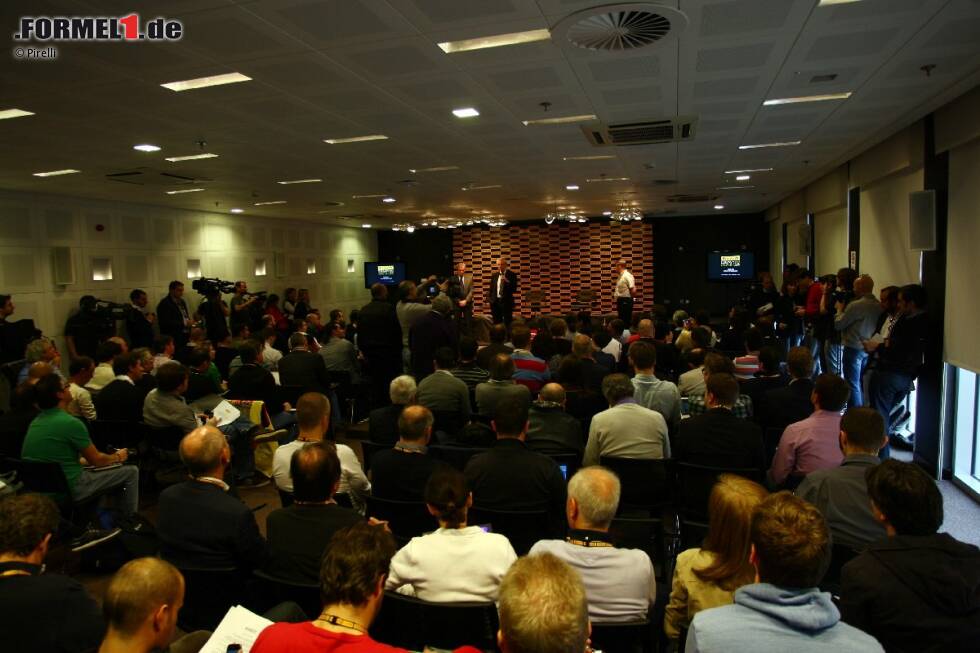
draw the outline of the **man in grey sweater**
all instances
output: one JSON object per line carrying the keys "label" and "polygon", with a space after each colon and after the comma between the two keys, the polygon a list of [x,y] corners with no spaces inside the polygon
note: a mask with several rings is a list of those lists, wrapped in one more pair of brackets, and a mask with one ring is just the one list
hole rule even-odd
{"label": "man in grey sweater", "polygon": [[864,347],[864,342],[872,337],[876,330],[879,317],[882,311],[881,303],[873,295],[874,283],[869,275],[861,275],[854,282],[855,298],[845,306],[838,301],[834,323],[835,330],[842,332],[843,356],[843,375],[851,389],[850,406],[863,406],[861,377],[867,361],[868,355]]}

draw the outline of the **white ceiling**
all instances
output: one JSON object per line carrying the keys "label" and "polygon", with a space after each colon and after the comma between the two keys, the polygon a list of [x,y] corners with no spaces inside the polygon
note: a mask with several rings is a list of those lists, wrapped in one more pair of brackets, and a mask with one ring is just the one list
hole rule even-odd
{"label": "white ceiling", "polygon": [[[35,116],[0,121],[0,188],[216,211],[239,207],[254,215],[333,221],[345,216],[379,226],[430,216],[465,218],[484,210],[515,220],[536,219],[555,204],[574,205],[596,216],[626,196],[650,214],[673,210],[683,215],[710,212],[714,201],[674,207],[664,198],[677,193],[710,193],[731,212],[761,211],[828,169],[977,83],[980,73],[980,3],[976,0],[872,0],[821,8],[815,0],[683,0],[667,3],[688,15],[689,25],[680,38],[628,53],[596,53],[553,41],[446,55],[437,42],[554,26],[572,12],[602,4],[602,0],[174,0],[155,3],[152,14],[182,20],[186,36],[178,43],[59,44],[57,62],[19,62],[6,55],[0,63],[0,107],[35,111]],[[603,123],[629,122],[692,114],[700,118],[696,139],[681,143],[598,149],[587,143],[578,125],[524,127],[521,120],[594,112]],[[36,0],[16,8],[4,2],[2,23],[13,32],[19,15],[127,15],[133,2]],[[142,167],[211,179],[204,192],[169,197],[162,186],[135,186],[106,181],[105,174]],[[161,83],[235,71],[253,77],[251,82],[178,93],[160,87]],[[850,100],[763,108],[765,98],[854,91]],[[736,183],[726,169],[774,167],[774,172],[752,174],[751,190],[715,190]],[[195,153],[199,139],[220,158],[171,165],[163,157]],[[385,133],[390,140],[343,145],[325,145],[323,138]],[[738,151],[739,144],[802,139],[799,147]],[[30,173],[63,168],[81,169],[81,174],[39,179]],[[467,121],[453,117],[452,108],[476,106],[482,115]],[[564,162],[562,157],[614,153],[615,160]],[[375,199],[352,199],[354,194],[391,194],[399,201],[390,207]],[[409,168],[457,165],[460,170],[411,174]],[[282,186],[276,180],[318,177],[324,183]],[[131,148],[146,141],[164,149],[148,155]],[[585,183],[602,175],[631,178],[628,182]],[[496,189],[461,191],[465,183],[502,186]],[[838,74],[833,82],[811,83],[813,75]],[[253,207],[255,201],[288,200],[286,205]],[[928,77],[919,68],[925,64],[937,66]],[[551,102],[547,115],[538,104]]]}

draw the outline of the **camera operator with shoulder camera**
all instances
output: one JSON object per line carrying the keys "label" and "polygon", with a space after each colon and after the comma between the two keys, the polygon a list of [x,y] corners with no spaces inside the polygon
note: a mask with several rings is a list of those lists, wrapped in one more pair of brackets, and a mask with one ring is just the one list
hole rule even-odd
{"label": "camera operator with shoulder camera", "polygon": [[95,358],[98,345],[115,334],[115,320],[124,318],[121,313],[126,308],[121,305],[100,300],[90,295],[85,295],[79,301],[79,311],[68,319],[65,329],[65,338],[70,358],[73,360],[82,356]]}
{"label": "camera operator with shoulder camera", "polygon": [[261,307],[264,292],[256,293],[248,293],[247,282],[238,280],[234,285],[232,298],[230,302],[230,324],[232,332],[236,333],[241,325],[248,325],[251,329],[255,322],[255,309]]}
{"label": "camera operator with shoulder camera", "polygon": [[199,306],[197,312],[203,320],[208,339],[216,346],[226,340],[230,334],[227,319],[230,313],[228,305],[222,299],[222,293],[231,293],[234,289],[234,284],[217,279],[200,278],[195,280],[192,284],[193,289],[206,298]]}

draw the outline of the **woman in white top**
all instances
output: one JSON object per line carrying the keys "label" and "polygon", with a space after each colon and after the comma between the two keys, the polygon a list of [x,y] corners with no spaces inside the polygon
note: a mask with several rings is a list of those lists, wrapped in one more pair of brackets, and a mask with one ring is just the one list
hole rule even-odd
{"label": "woman in white top", "polygon": [[438,520],[439,529],[429,534],[414,538],[393,557],[385,587],[432,602],[490,602],[497,600],[499,583],[517,557],[508,539],[502,535],[484,532],[479,526],[467,526],[467,511],[472,506],[473,498],[463,474],[455,469],[446,467],[433,472],[427,483],[424,494],[429,512]]}

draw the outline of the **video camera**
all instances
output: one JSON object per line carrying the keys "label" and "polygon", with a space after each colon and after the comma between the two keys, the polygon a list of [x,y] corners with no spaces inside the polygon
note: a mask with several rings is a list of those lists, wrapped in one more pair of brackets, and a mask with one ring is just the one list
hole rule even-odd
{"label": "video camera", "polygon": [[235,282],[226,281],[216,278],[197,278],[192,283],[192,288],[202,296],[208,296],[212,295],[216,292],[223,294],[230,294],[234,292]]}
{"label": "video camera", "polygon": [[84,298],[80,305],[82,309],[91,313],[94,317],[108,321],[111,320],[122,320],[126,318],[127,311],[131,308],[128,304],[122,304],[89,296]]}

